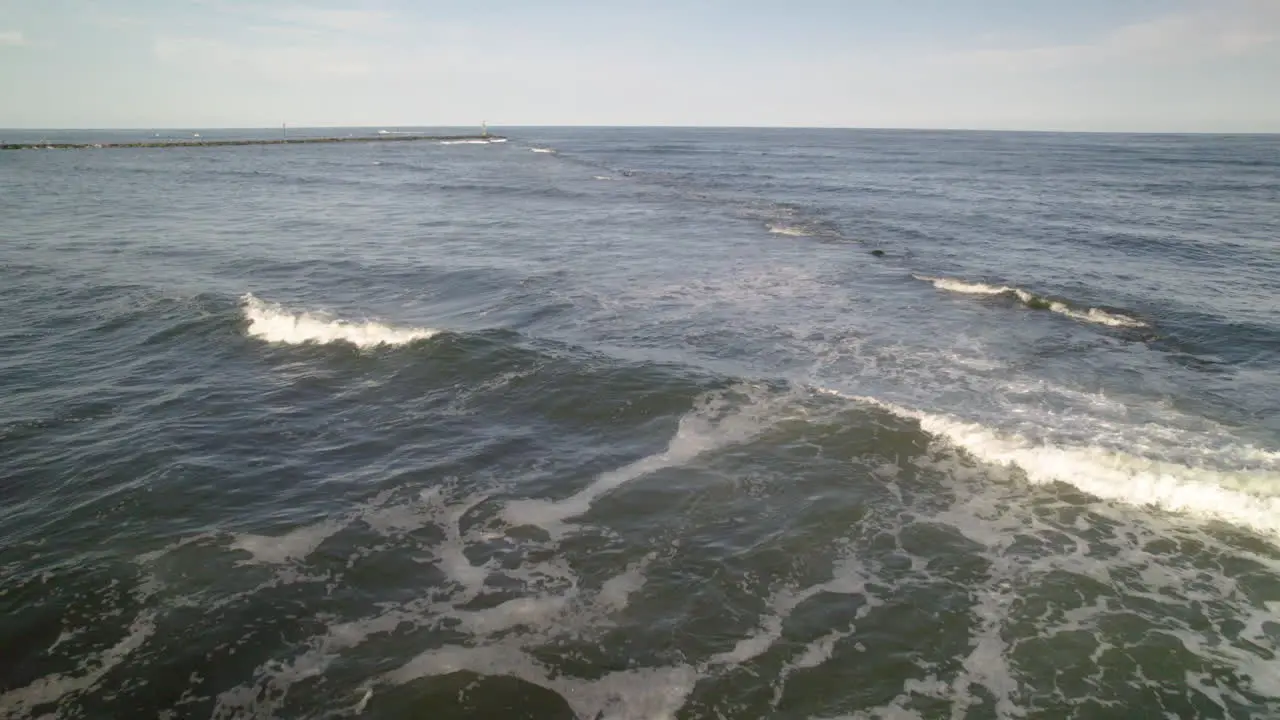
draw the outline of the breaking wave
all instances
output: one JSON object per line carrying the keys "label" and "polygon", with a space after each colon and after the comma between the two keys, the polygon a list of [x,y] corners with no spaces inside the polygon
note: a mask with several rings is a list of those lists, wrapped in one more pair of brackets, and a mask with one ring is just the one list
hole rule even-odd
{"label": "breaking wave", "polygon": [[1047,310],[1064,315],[1076,320],[1114,327],[1135,328],[1149,327],[1147,323],[1131,316],[1091,307],[1082,309],[1074,307],[1065,302],[1032,293],[1026,290],[1010,286],[967,282],[948,278],[917,275],[912,275],[916,279],[930,283],[937,289],[956,293],[976,295],[1005,295],[1015,298],[1026,307],[1037,310]]}
{"label": "breaking wave", "polygon": [[807,237],[811,234],[803,229],[788,225],[776,224],[770,224],[766,225],[770,233],[794,237]]}
{"label": "breaking wave", "polygon": [[820,387],[817,391],[876,406],[900,417],[916,420],[924,431],[968,452],[974,459],[993,465],[1019,468],[1032,484],[1066,483],[1101,499],[1226,522],[1273,537],[1280,537],[1280,470],[1268,468],[1250,470],[1197,467],[1172,462],[1145,458],[1096,447],[1067,447],[1045,442],[1040,443],[952,417],[915,410],[870,397],[849,395]]}
{"label": "breaking wave", "polygon": [[432,337],[441,331],[428,328],[399,328],[373,321],[353,322],[332,318],[320,313],[296,312],[277,304],[264,301],[248,293],[242,300],[243,315],[248,322],[247,334],[270,343],[297,344],[313,344],[348,343],[361,348],[403,345]]}

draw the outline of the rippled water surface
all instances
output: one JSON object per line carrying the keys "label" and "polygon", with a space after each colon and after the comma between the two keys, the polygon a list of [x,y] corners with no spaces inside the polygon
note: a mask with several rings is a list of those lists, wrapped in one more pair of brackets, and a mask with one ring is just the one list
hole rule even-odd
{"label": "rippled water surface", "polygon": [[[504,143],[398,143],[0,152],[0,717],[319,718],[1260,718],[1280,713],[1280,138],[768,130],[519,129]],[[154,133],[2,133],[0,140],[110,142]]]}

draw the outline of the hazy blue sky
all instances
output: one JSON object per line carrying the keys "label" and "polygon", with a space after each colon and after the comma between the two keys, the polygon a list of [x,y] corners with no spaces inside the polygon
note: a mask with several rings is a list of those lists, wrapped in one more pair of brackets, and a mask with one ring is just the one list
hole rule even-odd
{"label": "hazy blue sky", "polygon": [[1280,0],[495,0],[0,0],[0,127],[178,127],[310,125],[503,125],[766,125],[1121,130],[1280,131]]}

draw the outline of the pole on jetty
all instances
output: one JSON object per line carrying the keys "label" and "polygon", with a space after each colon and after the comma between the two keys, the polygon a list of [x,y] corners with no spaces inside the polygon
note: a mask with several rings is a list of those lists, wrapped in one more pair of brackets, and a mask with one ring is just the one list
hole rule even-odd
{"label": "pole on jetty", "polygon": [[287,141],[287,124],[282,122],[282,140]]}
{"label": "pole on jetty", "polygon": [[487,122],[486,121],[482,121],[482,137],[487,137],[488,135],[487,126]]}

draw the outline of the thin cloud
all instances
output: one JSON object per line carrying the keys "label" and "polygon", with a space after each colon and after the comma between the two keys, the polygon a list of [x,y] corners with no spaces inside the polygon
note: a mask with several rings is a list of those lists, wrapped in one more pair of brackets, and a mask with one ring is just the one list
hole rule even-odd
{"label": "thin cloud", "polygon": [[279,21],[301,26],[341,32],[379,32],[388,30],[394,27],[391,14],[378,11],[343,9],[320,9],[297,5],[271,13]]}
{"label": "thin cloud", "polygon": [[320,8],[301,3],[282,5],[278,4],[256,3],[245,4],[228,2],[224,0],[196,0],[197,3],[213,11],[242,17],[259,31],[272,27],[282,29],[321,31],[348,34],[378,34],[393,31],[397,26],[394,16],[389,12],[359,8]]}
{"label": "thin cloud", "polygon": [[1280,44],[1280,4],[1258,0],[1236,0],[1219,2],[1200,2],[1188,10],[1118,27],[1090,42],[1074,44],[984,49],[945,54],[935,58],[939,63],[959,67],[974,67],[1022,72],[1035,72],[1080,66],[1120,62],[1127,64],[1171,64],[1202,61],[1251,54]]}
{"label": "thin cloud", "polygon": [[21,47],[29,44],[21,31],[0,31],[0,47]]}
{"label": "thin cloud", "polygon": [[300,27],[291,25],[271,24],[258,24],[245,27],[245,32],[249,37],[263,38],[283,42],[310,42],[321,36],[324,31],[310,27]]}
{"label": "thin cloud", "polygon": [[89,22],[104,28],[112,30],[130,30],[145,29],[152,26],[154,22],[131,16],[106,13],[92,11],[84,18]]}
{"label": "thin cloud", "polygon": [[347,34],[380,34],[392,31],[398,27],[395,16],[388,12],[363,8],[317,7],[298,2],[284,5],[274,2],[238,2],[234,0],[188,0],[196,5],[210,11],[241,18],[252,32],[268,34],[273,32],[278,33],[329,32]]}
{"label": "thin cloud", "polygon": [[[142,29],[101,33],[102,42],[122,48],[150,44],[151,57],[94,55],[90,69],[71,71],[72,63],[51,63],[46,73],[55,83],[79,80],[85,71],[107,79],[124,74],[151,79],[129,85],[127,96],[70,94],[45,103],[32,87],[18,87],[23,102],[0,103],[0,125],[10,116],[27,125],[69,122],[58,118],[106,118],[117,124],[166,125],[326,124],[462,124],[478,118],[527,124],[805,125],[1019,129],[1275,131],[1280,106],[1268,86],[1268,70],[1280,59],[1280,0],[1184,0],[1147,6],[1164,8],[1137,23],[1114,23],[1087,35],[1065,35],[1041,14],[1039,25],[1010,26],[998,11],[980,17],[987,34],[902,35],[869,44],[795,46],[791,53],[762,52],[749,24],[712,34],[707,44],[674,42],[642,23],[620,22],[611,17],[494,17],[480,8],[445,15],[393,0],[185,0],[184,11],[152,14]],[[80,49],[62,43],[53,50],[75,58]],[[778,37],[780,48],[799,38],[785,34]],[[79,12],[74,21],[94,22]],[[189,82],[170,83],[176,73]]]}
{"label": "thin cloud", "polygon": [[1280,38],[1280,15],[1272,3],[1224,3],[1201,6],[1195,10],[1122,27],[1107,37],[1100,49],[1112,55],[1149,57],[1166,60],[1241,55],[1265,47]]}
{"label": "thin cloud", "polygon": [[240,71],[249,73],[251,77],[260,77],[293,82],[306,79],[343,78],[362,76],[371,72],[372,66],[364,54],[350,49],[318,46],[252,47],[209,38],[193,37],[160,37],[155,41],[154,54],[159,60],[176,65],[203,67],[221,71]]}

